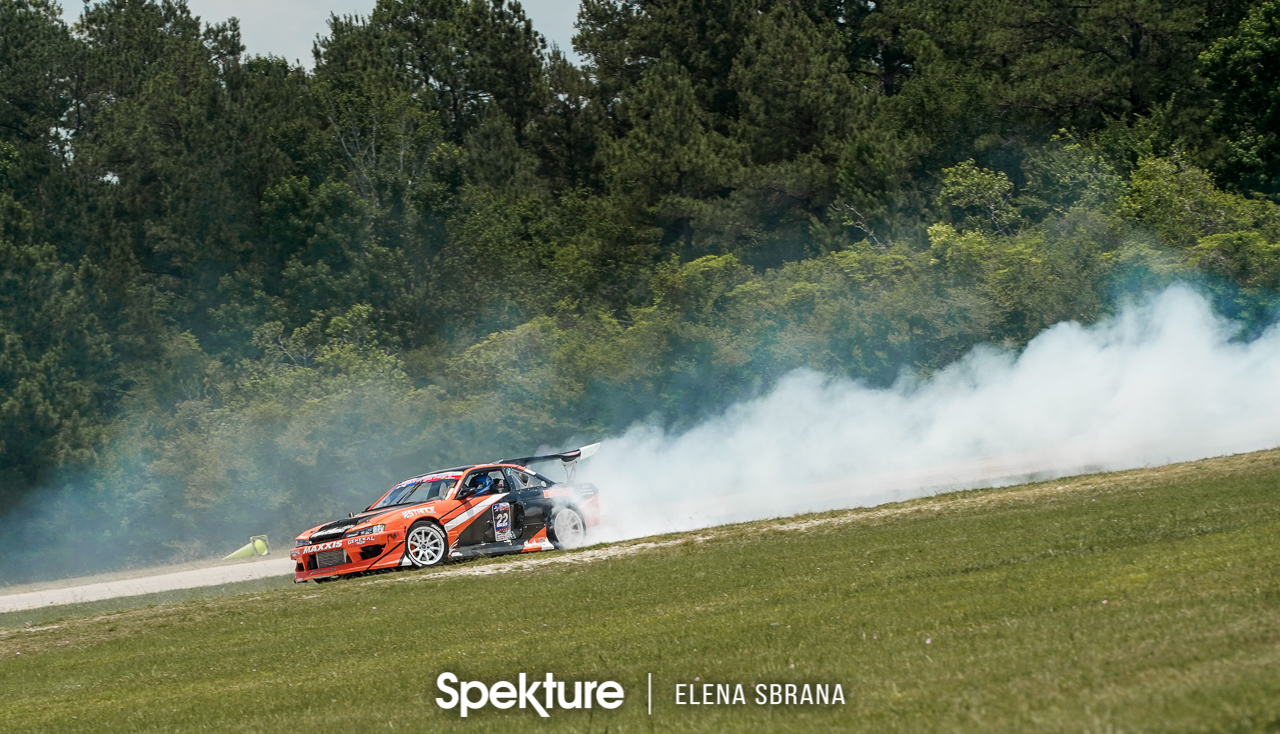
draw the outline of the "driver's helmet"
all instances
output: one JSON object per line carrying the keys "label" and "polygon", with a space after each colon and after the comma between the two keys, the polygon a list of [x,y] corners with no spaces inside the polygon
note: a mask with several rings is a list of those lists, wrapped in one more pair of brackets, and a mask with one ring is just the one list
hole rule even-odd
{"label": "driver's helmet", "polygon": [[471,478],[467,484],[474,489],[473,496],[479,496],[487,493],[491,491],[493,487],[493,479],[487,474],[482,473]]}

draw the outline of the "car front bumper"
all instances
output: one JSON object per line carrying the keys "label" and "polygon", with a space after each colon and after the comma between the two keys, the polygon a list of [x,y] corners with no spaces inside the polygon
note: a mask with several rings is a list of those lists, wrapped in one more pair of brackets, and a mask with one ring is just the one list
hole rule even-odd
{"label": "car front bumper", "polygon": [[298,547],[291,551],[290,557],[295,563],[295,583],[399,566],[403,556],[404,541],[402,532],[394,531],[350,537]]}

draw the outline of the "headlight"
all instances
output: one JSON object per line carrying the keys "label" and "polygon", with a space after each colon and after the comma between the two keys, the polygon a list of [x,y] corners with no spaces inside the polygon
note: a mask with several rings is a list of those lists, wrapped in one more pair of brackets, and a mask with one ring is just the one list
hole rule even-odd
{"label": "headlight", "polygon": [[385,529],[385,524],[380,524],[371,526],[358,530],[351,531],[345,534],[343,537],[353,537],[377,533],[383,532]]}
{"label": "headlight", "polygon": [[307,545],[309,541],[307,538],[299,538],[295,540],[295,547],[301,547]]}

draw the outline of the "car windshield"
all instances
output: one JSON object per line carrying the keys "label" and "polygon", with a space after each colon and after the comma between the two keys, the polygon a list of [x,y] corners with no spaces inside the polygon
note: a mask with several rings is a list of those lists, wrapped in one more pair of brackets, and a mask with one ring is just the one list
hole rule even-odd
{"label": "car windshield", "polygon": [[375,509],[402,504],[426,502],[435,499],[439,499],[446,490],[451,487],[456,480],[456,475],[446,477],[431,477],[421,480],[414,480],[397,485],[384,497],[369,509]]}

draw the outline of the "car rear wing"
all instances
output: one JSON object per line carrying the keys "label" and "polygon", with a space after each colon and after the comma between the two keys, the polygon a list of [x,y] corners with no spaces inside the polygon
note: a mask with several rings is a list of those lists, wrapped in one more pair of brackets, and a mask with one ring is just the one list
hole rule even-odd
{"label": "car rear wing", "polygon": [[563,464],[571,481],[578,462],[591,456],[598,451],[601,443],[597,442],[571,451],[561,453],[517,458],[504,460],[498,463],[511,464],[517,464],[523,466],[528,466],[532,464],[558,460]]}

